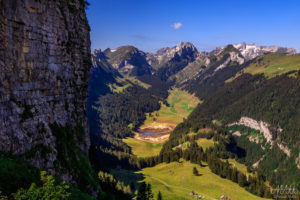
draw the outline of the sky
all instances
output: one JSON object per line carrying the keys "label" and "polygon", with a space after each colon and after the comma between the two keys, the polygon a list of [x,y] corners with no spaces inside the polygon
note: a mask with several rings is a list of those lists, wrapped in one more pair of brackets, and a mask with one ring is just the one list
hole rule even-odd
{"label": "sky", "polygon": [[88,0],[90,4],[86,11],[91,29],[91,39],[92,45],[91,49],[104,49],[109,48],[114,49],[120,46],[127,45],[132,45],[146,52],[154,52],[163,47],[171,47],[176,45],[181,41],[193,43],[199,51],[209,51],[218,46],[243,42],[250,43],[255,43],[259,45],[275,45],[287,47],[293,47],[300,53],[300,0]]}

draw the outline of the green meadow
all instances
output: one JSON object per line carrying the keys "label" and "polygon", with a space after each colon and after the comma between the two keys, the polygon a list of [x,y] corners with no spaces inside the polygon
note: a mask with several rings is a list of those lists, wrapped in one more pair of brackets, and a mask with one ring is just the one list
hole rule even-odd
{"label": "green meadow", "polygon": [[215,143],[212,139],[201,138],[197,140],[197,144],[203,148],[205,150],[210,147],[214,146],[214,142]]}
{"label": "green meadow", "polygon": [[[197,140],[197,144],[203,148],[205,150],[210,147],[214,146],[215,142],[211,139],[201,138]],[[189,148],[190,144],[190,142],[188,141],[181,144],[182,151],[183,150],[184,150],[188,148]],[[174,149],[179,148],[177,147],[179,146],[172,148]]]}
{"label": "green meadow", "polygon": [[133,84],[135,84],[145,88],[147,89],[152,86],[141,81],[134,77],[130,76],[124,76],[124,78],[117,77],[116,80],[117,83],[109,84],[108,85],[110,89],[113,93],[118,93],[122,92],[127,88],[133,86]]}
{"label": "green meadow", "polygon": [[[161,191],[164,200],[187,200],[196,199],[192,196],[188,193],[193,190],[199,195],[204,196],[204,199],[219,199],[221,195],[226,195],[232,200],[256,200],[263,199],[252,194],[247,191],[236,183],[226,179],[224,179],[215,174],[213,174],[207,166],[203,167],[186,161],[182,161],[180,162],[173,162],[168,164],[164,163],[158,165],[154,167],[141,169],[143,170],[139,171],[145,175],[145,181],[151,183],[154,195],[157,195],[158,191]],[[196,167],[200,175],[198,176],[193,175],[193,167]]]}
{"label": "green meadow", "polygon": [[148,157],[156,155],[158,155],[162,147],[162,143],[152,143],[144,141],[139,140],[134,138],[128,138],[121,140],[124,142],[132,148],[132,150],[133,154],[138,156],[139,157]]}
{"label": "green meadow", "polygon": [[[262,73],[266,76],[264,77],[270,78],[289,72],[289,71],[298,70],[300,69],[300,54],[290,55],[281,54],[277,53],[271,53],[260,57],[254,62],[244,69],[243,68],[242,72],[237,74],[236,76],[229,79],[225,82],[229,82],[233,80],[239,76],[243,73],[257,74]],[[297,76],[294,72],[294,74],[290,75],[291,77],[295,77]]]}
{"label": "green meadow", "polygon": [[300,68],[300,54],[290,55],[279,54],[277,53],[273,53],[271,54],[265,55],[263,59],[252,64],[246,68],[244,69],[244,73],[249,73],[253,74],[264,73],[267,78],[271,78],[277,75],[278,75],[294,70],[299,70]]}
{"label": "green meadow", "polygon": [[183,118],[185,118],[194,110],[198,103],[202,103],[198,100],[198,98],[191,94],[183,90],[177,89],[179,88],[175,88],[171,90],[170,89],[168,99],[167,97],[168,106],[162,103],[161,106],[160,110],[152,112],[151,114],[147,114],[147,118],[144,124],[148,124],[154,122],[152,121],[166,122],[170,122],[178,124],[179,123],[183,121]]}

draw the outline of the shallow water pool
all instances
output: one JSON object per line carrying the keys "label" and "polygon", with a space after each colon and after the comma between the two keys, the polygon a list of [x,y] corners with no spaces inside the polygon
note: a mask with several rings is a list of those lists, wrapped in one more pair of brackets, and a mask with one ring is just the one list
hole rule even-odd
{"label": "shallow water pool", "polygon": [[149,131],[145,131],[147,132],[143,132],[139,135],[144,136],[153,136],[158,135],[156,133]]}

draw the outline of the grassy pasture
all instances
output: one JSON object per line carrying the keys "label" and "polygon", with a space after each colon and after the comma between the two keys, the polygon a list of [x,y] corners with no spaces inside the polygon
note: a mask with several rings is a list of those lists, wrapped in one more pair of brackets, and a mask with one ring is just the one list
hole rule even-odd
{"label": "grassy pasture", "polygon": [[132,152],[139,157],[148,157],[156,155],[158,155],[162,147],[162,143],[152,143],[144,141],[139,140],[134,138],[128,138],[121,140],[124,142],[132,148]]}
{"label": "grassy pasture", "polygon": [[172,122],[177,124],[183,121],[183,118],[185,118],[194,110],[198,103],[202,103],[198,100],[198,98],[193,95],[192,95],[185,91],[178,89],[179,88],[175,88],[169,91],[169,95],[167,101],[169,105],[169,106],[164,105],[166,104],[161,104],[161,109],[150,114],[147,114],[147,118],[144,123],[145,125],[154,122],[152,121]]}
{"label": "grassy pasture", "polygon": [[201,138],[197,140],[197,144],[203,148],[203,150],[205,150],[210,147],[213,147],[215,142],[211,139]]}
{"label": "grassy pasture", "polygon": [[[144,173],[146,182],[151,183],[154,194],[157,195],[158,191],[161,191],[164,200],[190,200],[195,198],[189,195],[189,191],[193,190],[200,195],[205,196],[204,200],[205,199],[219,199],[221,195],[226,195],[232,200],[256,200],[263,199],[252,194],[248,192],[237,184],[229,180],[220,177],[212,173],[208,167],[199,167],[201,166],[185,161],[180,162],[182,163],[174,162],[167,164],[163,163],[151,168],[145,168],[139,172]],[[193,167],[196,167],[200,175],[198,176],[193,175]]]}
{"label": "grassy pasture", "polygon": [[117,76],[116,81],[118,84],[115,83],[111,84],[108,85],[110,89],[113,93],[119,93],[123,91],[127,88],[133,86],[133,84],[135,84],[145,88],[147,89],[152,86],[141,81],[134,77],[130,76],[125,76],[122,78],[118,77]]}
{"label": "grassy pasture", "polygon": [[[262,73],[266,76],[264,77],[270,78],[289,72],[289,71],[298,70],[300,69],[300,54],[290,55],[281,54],[277,53],[272,53],[262,56],[260,56],[261,59],[256,59],[256,61],[249,65],[249,66],[242,70],[242,72],[237,74],[236,76],[229,79],[225,82],[230,82],[239,76],[243,73],[257,74]],[[294,73],[294,74],[290,75],[290,77],[295,77],[298,75]]]}
{"label": "grassy pasture", "polygon": [[244,70],[245,73],[249,73],[253,74],[264,73],[267,78],[271,78],[277,75],[278,75],[294,70],[299,70],[300,68],[300,54],[292,55],[288,55],[273,53],[275,54],[269,54],[265,56],[264,57],[261,61],[256,62],[252,64]]}
{"label": "grassy pasture", "polygon": [[[197,140],[197,144],[203,148],[203,150],[205,150],[210,147],[214,146],[214,142],[215,143],[212,139],[201,138]],[[190,142],[188,141],[181,144],[182,151],[183,150],[187,149],[190,146]],[[172,148],[175,149],[179,147],[177,147]]]}

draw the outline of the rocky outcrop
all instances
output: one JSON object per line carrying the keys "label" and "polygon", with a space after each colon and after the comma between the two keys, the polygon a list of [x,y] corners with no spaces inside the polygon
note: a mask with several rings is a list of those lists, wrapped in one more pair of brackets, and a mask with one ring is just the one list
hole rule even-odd
{"label": "rocky outcrop", "polygon": [[296,161],[295,161],[298,169],[300,169],[300,154],[299,152],[297,159],[296,157]]}
{"label": "rocky outcrop", "polygon": [[259,160],[252,165],[254,168],[257,168],[259,164],[265,157],[265,155],[263,155]]}
{"label": "rocky outcrop", "polygon": [[[39,1],[33,0],[5,0],[0,2],[0,141],[0,151],[6,151],[14,154],[25,155],[25,159],[29,161],[35,166],[41,169],[46,169],[53,173],[58,173],[57,167],[64,168],[64,166],[58,164],[58,155],[69,155],[61,153],[57,144],[63,144],[61,135],[64,128],[68,131],[67,140],[72,141],[87,156],[90,142],[88,132],[88,127],[85,109],[86,100],[88,92],[88,82],[90,63],[90,46],[89,27],[85,13],[85,0],[72,0],[68,1],[58,0],[49,1],[43,0]],[[72,177],[67,170],[62,170],[65,174],[60,174],[62,178],[70,182]]]}
{"label": "rocky outcrop", "polygon": [[291,155],[291,150],[290,152],[289,148],[282,144],[278,144],[277,142],[278,147],[288,156],[290,157]]}
{"label": "rocky outcrop", "polygon": [[[268,142],[272,145],[275,143],[282,151],[284,153],[289,157],[291,156],[291,150],[286,146],[281,143],[278,143],[278,141],[274,141],[274,139],[270,130],[270,125],[265,122],[256,120],[248,117],[241,117],[239,121],[230,124],[227,126],[238,125],[243,125],[249,127],[253,129],[258,130],[263,133],[267,141]],[[253,142],[259,143],[257,138],[249,138],[250,141]],[[284,131],[280,128],[278,128],[277,131],[281,132]]]}
{"label": "rocky outcrop", "polygon": [[220,65],[214,70],[215,72],[219,70],[224,68],[225,67],[230,63],[228,62],[236,62],[241,65],[242,64],[244,63],[245,59],[242,57],[241,57],[239,53],[232,51],[234,52],[230,52],[229,55],[231,56],[227,58],[225,62]]}
{"label": "rocky outcrop", "polygon": [[254,119],[247,117],[241,117],[239,121],[228,125],[228,126],[237,125],[243,125],[249,127],[253,129],[258,130],[263,133],[265,138],[266,138],[267,142],[273,143],[271,131],[269,129],[270,125],[265,122],[261,121],[257,121]]}

